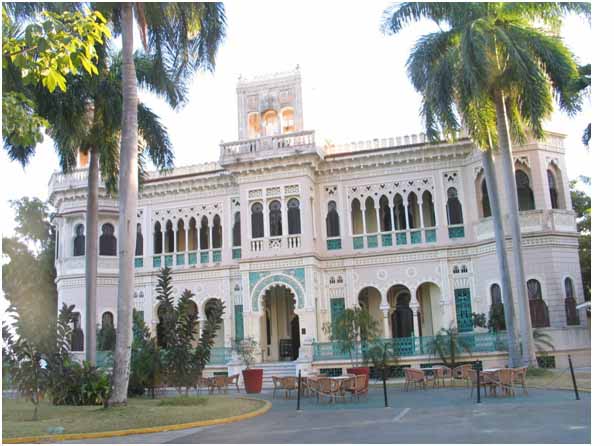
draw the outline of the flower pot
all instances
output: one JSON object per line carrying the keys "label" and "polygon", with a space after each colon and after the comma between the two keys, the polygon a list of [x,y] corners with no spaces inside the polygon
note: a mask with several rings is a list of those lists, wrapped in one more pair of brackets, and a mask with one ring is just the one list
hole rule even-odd
{"label": "flower pot", "polygon": [[[349,374],[360,375],[365,375],[369,376],[369,367],[353,367],[347,369],[347,373]],[[368,386],[368,378],[367,380],[367,388]]]}
{"label": "flower pot", "polygon": [[262,389],[263,375],[263,369],[246,369],[242,371],[245,390],[246,390],[246,393],[260,393]]}

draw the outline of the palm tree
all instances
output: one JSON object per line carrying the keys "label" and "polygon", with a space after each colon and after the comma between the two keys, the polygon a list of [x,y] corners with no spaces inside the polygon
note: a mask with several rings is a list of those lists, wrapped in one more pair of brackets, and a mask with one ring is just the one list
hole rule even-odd
{"label": "palm tree", "polygon": [[97,5],[106,17],[110,17],[116,35],[122,34],[122,124],[119,173],[119,269],[117,343],[115,351],[112,390],[109,404],[114,405],[126,404],[129,377],[132,330],[132,295],[134,287],[134,258],[136,210],[138,195],[138,140],[137,136],[138,114],[137,76],[133,56],[133,22],[136,17],[143,47],[152,55],[154,67],[161,71],[165,67],[173,73],[171,79],[186,79],[199,69],[214,71],[216,53],[225,33],[225,16],[223,3],[123,3]]}
{"label": "palm tree", "polygon": [[[407,59],[407,73],[416,90],[422,94],[422,113],[429,139],[435,141],[443,138],[454,139],[463,124],[476,145],[487,153],[483,158],[486,178],[493,216],[508,331],[508,337],[514,337],[514,326],[510,324],[511,288],[506,282],[504,242],[500,221],[498,200],[494,193],[495,181],[489,152],[497,148],[502,160],[504,184],[508,195],[508,212],[511,230],[522,341],[528,347],[522,351],[523,363],[534,363],[534,351],[521,245],[518,203],[511,150],[511,138],[517,143],[525,142],[527,130],[539,140],[545,135],[541,123],[554,111],[553,98],[557,99],[561,109],[572,115],[580,108],[581,97],[573,87],[578,78],[578,71],[572,54],[556,33],[564,13],[579,13],[590,17],[590,4],[574,3],[430,3],[416,2],[396,5],[386,10],[383,17],[382,30],[391,34],[399,32],[408,23],[426,19],[435,22],[441,29],[420,38]],[[514,338],[510,346],[515,349],[519,342]],[[510,356],[516,356],[516,351],[510,351]]]}

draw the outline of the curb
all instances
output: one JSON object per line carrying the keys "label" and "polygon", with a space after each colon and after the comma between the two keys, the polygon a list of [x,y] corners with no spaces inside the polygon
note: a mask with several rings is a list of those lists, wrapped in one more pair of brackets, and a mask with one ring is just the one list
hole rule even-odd
{"label": "curb", "polygon": [[216,425],[226,424],[241,421],[263,415],[271,409],[272,403],[268,401],[254,398],[240,397],[240,399],[265,402],[264,406],[254,411],[239,415],[223,418],[170,425],[109,431],[88,433],[63,434],[57,435],[48,435],[2,439],[4,444],[36,443],[43,441],[55,441],[103,438],[141,434],[155,433]]}

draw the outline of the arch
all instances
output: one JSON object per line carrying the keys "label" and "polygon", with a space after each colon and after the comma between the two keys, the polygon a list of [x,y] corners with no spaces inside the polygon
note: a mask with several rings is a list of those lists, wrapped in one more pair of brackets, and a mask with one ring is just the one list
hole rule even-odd
{"label": "arch", "polygon": [[101,317],[101,327],[99,335],[99,348],[103,351],[107,351],[114,350],[115,347],[116,333],[114,325],[114,317],[112,311],[105,311]]}
{"label": "arch", "polygon": [[194,251],[198,249],[198,236],[196,220],[194,217],[191,217],[188,224],[188,231],[187,250]]}
{"label": "arch", "polygon": [[579,313],[576,307],[575,290],[573,282],[569,276],[564,279],[565,299],[566,321],[568,326],[580,325]]}
{"label": "arch", "polygon": [[352,199],[351,208],[352,228],[352,232],[354,235],[363,234],[364,231],[361,206],[360,201],[356,198]]}
{"label": "arch", "polygon": [[[204,302],[203,307],[204,323],[205,327],[208,322],[209,317],[214,305],[223,305],[222,299],[217,298],[209,298]],[[214,343],[214,347],[224,347],[224,334],[225,330],[224,321],[223,319],[219,327],[215,334]]]}
{"label": "arch", "polygon": [[80,223],[75,226],[75,235],[73,241],[73,256],[85,256],[85,238],[84,231],[85,229],[83,224]]}
{"label": "arch", "polygon": [[339,215],[337,211],[337,206],[335,201],[328,201],[328,210],[326,218],[326,229],[328,238],[336,237],[340,237],[340,230]]}
{"label": "arch", "polygon": [[161,223],[157,221],[156,221],[154,225],[153,241],[154,247],[154,254],[161,254],[163,250],[163,240],[161,227]]}
{"label": "arch", "polygon": [[495,331],[501,331],[506,329],[505,316],[504,311],[504,307],[502,299],[502,294],[500,285],[497,283],[492,283],[489,289],[490,293],[491,305],[489,311],[489,328]]}
{"label": "arch", "polygon": [[377,232],[378,228],[377,221],[377,214],[375,208],[375,200],[371,197],[367,197],[365,204],[365,215],[366,229],[366,233],[373,233]]}
{"label": "arch", "polygon": [[256,283],[251,294],[252,306],[252,311],[260,313],[262,308],[261,303],[263,297],[266,292],[269,289],[275,286],[283,286],[290,289],[296,300],[296,308],[301,309],[304,307],[304,290],[300,283],[293,277],[283,274],[273,274],[265,277]]}
{"label": "arch", "polygon": [[264,289],[259,300],[262,309],[259,313],[260,337],[261,346],[265,348],[263,358],[268,361],[285,360],[296,360],[300,345],[300,326],[299,315],[296,310],[297,306],[296,294],[292,288],[284,284],[272,284]]}
{"label": "arch", "polygon": [[454,225],[463,224],[462,206],[458,197],[458,193],[455,187],[450,187],[447,191],[447,199],[446,208],[448,223],[448,225]]}
{"label": "arch", "polygon": [[277,112],[274,110],[268,110],[263,113],[262,118],[263,123],[265,132],[265,136],[271,136],[279,134],[279,121]]}
{"label": "arch", "polygon": [[552,209],[565,209],[565,205],[563,197],[563,183],[561,177],[562,177],[561,173],[559,169],[554,163],[550,163],[547,169],[547,176],[550,199]]}
{"label": "arch", "polygon": [[177,246],[176,248],[177,252],[182,252],[186,251],[186,234],[185,225],[183,219],[179,219],[177,223],[177,229],[176,242]]}
{"label": "arch", "polygon": [[252,205],[251,210],[251,225],[252,237],[253,239],[260,238],[264,238],[264,227],[263,210],[263,206],[261,202],[257,202]]}
{"label": "arch", "polygon": [[408,194],[408,205],[409,225],[410,229],[414,229],[422,227],[421,226],[420,211],[417,194],[413,191]]}
{"label": "arch", "polygon": [[413,312],[410,307],[411,294],[409,289],[404,285],[397,284],[399,285],[394,285],[387,291],[387,300],[389,305],[392,310],[390,317],[391,334],[393,338],[402,338],[414,336],[414,321]]}
{"label": "arch", "polygon": [[277,237],[282,235],[282,217],[281,204],[279,200],[274,200],[269,203],[269,215],[270,237]]}
{"label": "arch", "polygon": [[241,245],[241,220],[240,213],[238,210],[234,215],[234,219],[232,233],[232,246],[235,247],[240,247]]}
{"label": "arch", "polygon": [[476,196],[478,205],[478,209],[480,218],[487,218],[492,216],[489,197],[488,192],[487,183],[482,172],[477,178],[475,183],[476,187]]}
{"label": "arch", "polygon": [[418,325],[418,332],[419,336],[434,336],[443,326],[440,309],[441,291],[439,285],[431,281],[427,281],[420,284],[416,290],[416,298],[419,304]]}
{"label": "arch", "polygon": [[295,198],[291,198],[287,204],[288,234],[291,235],[301,234],[300,204],[299,200]]}
{"label": "arch", "polygon": [[407,230],[407,225],[405,212],[405,208],[402,196],[398,193],[394,195],[393,202],[393,210],[394,226],[396,230]]}
{"label": "arch", "polygon": [[530,315],[533,328],[540,328],[549,327],[550,325],[548,308],[542,296],[542,290],[540,282],[535,279],[529,279],[527,282],[528,295],[530,307]]}
{"label": "arch", "polygon": [[533,191],[531,185],[529,174],[522,169],[518,167],[515,172],[515,177],[518,199],[518,207],[519,211],[534,210],[535,208],[535,203]]}
{"label": "arch", "polygon": [[209,232],[210,232],[208,219],[206,215],[201,218],[200,235],[200,250],[206,250],[210,249],[209,242]]}
{"label": "arch", "polygon": [[261,127],[260,114],[256,112],[248,113],[247,122],[248,120],[248,138],[252,139],[260,137]]}
{"label": "arch", "polygon": [[114,234],[114,227],[111,223],[106,223],[102,225],[102,234],[99,239],[99,252],[101,256],[117,256],[117,242],[116,238]]}
{"label": "arch", "polygon": [[165,253],[173,253],[175,250],[175,245],[173,225],[169,219],[166,223],[165,228],[164,245],[165,243],[164,250]]}
{"label": "arch", "polygon": [[222,248],[222,242],[223,244],[222,236],[223,236],[222,232],[221,217],[217,214],[213,217],[212,238],[212,249],[218,249]]}
{"label": "arch", "polygon": [[84,333],[81,327],[81,312],[73,312],[71,316],[72,316],[72,327],[70,339],[70,345],[71,351],[84,351]]}
{"label": "arch", "polygon": [[392,224],[391,211],[388,198],[386,195],[381,195],[379,202],[379,208],[380,230],[383,232],[387,232],[392,231]]}
{"label": "arch", "polygon": [[140,223],[137,223],[136,240],[135,252],[135,256],[142,256],[143,254],[143,241],[142,228]]}
{"label": "arch", "polygon": [[282,130],[283,133],[290,133],[295,131],[294,109],[291,107],[286,107],[281,110]]}
{"label": "arch", "polygon": [[422,212],[423,226],[426,228],[431,228],[436,226],[435,210],[434,207],[433,198],[431,192],[427,190],[423,192],[422,199]]}

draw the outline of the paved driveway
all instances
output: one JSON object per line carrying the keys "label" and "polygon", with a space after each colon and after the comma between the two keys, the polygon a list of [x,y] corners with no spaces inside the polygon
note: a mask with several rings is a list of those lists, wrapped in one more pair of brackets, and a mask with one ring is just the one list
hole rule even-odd
{"label": "paved driveway", "polygon": [[[403,392],[396,386],[389,390],[389,408],[384,408],[382,387],[372,387],[368,400],[358,403],[318,404],[312,399],[303,399],[302,411],[296,412],[296,400],[274,400],[272,409],[263,416],[237,423],[164,433],[101,439],[100,443],[397,443],[590,443],[590,394],[582,393],[580,401],[576,401],[572,392],[537,390],[530,389],[530,395],[513,398],[486,398],[479,404],[469,398],[469,390],[461,388]],[[269,392],[260,396],[271,399]]]}

